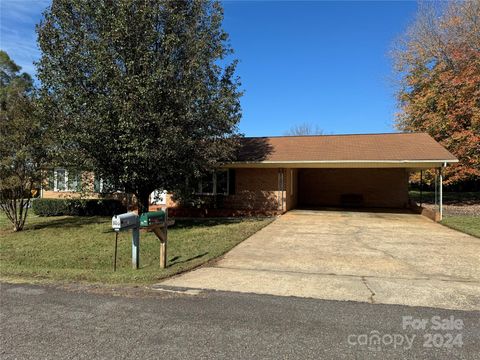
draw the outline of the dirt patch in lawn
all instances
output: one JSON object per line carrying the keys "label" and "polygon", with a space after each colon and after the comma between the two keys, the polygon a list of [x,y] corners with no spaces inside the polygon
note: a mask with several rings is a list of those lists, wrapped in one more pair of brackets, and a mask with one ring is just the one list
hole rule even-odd
{"label": "dirt patch in lawn", "polygon": [[[443,205],[444,216],[480,216],[480,203],[478,204],[451,204]],[[438,206],[431,204],[423,204],[423,207],[433,210],[438,208]]]}
{"label": "dirt patch in lawn", "polygon": [[[443,197],[443,211],[445,216],[480,216],[480,192],[444,192]],[[435,193],[431,191],[425,191],[421,193],[418,191],[409,191],[410,199],[428,209],[433,210],[438,209],[438,205],[435,205]]]}

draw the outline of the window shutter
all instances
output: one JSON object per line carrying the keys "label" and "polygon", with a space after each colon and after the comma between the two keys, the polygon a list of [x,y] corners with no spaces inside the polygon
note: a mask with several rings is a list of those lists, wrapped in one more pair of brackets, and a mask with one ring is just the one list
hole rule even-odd
{"label": "window shutter", "polygon": [[235,169],[229,169],[229,195],[235,195],[236,189],[235,187],[236,183],[235,174],[236,176]]}
{"label": "window shutter", "polygon": [[83,174],[84,173],[81,172],[77,173],[77,182],[76,191],[81,192],[83,188],[82,187],[82,180]]}
{"label": "window shutter", "polygon": [[66,179],[66,170],[64,169],[57,169],[56,172],[56,185],[57,191],[65,191],[67,186]]}
{"label": "window shutter", "polygon": [[54,170],[50,170],[52,171],[49,171],[48,179],[48,183],[47,188],[46,190],[53,191],[54,189],[55,184],[54,183],[55,175]]}
{"label": "window shutter", "polygon": [[76,191],[76,184],[77,186],[76,177],[76,172],[72,170],[69,170],[68,173],[68,179],[67,186],[67,190],[72,191]]}
{"label": "window shutter", "polygon": [[95,174],[94,176],[94,192],[96,193],[100,193],[100,180]]}

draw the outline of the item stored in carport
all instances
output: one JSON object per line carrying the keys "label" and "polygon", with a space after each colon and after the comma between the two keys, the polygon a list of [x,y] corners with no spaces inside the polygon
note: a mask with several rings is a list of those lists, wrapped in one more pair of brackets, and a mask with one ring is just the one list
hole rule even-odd
{"label": "item stored in carport", "polygon": [[364,199],[362,194],[342,194],[340,198],[341,206],[346,207],[358,208],[364,206]]}

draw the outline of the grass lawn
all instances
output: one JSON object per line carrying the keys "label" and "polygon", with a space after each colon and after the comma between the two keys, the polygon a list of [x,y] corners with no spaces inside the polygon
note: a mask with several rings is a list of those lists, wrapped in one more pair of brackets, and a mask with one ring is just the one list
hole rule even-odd
{"label": "grass lawn", "polygon": [[45,281],[86,282],[94,282],[125,284],[138,284],[153,283],[161,279],[198,266],[221,255],[272,221],[272,218],[250,219],[203,219],[177,220],[175,225],[169,229],[168,256],[168,269],[159,269],[159,242],[153,233],[141,233],[140,250],[140,270],[131,269],[131,232],[120,232],[118,250],[117,271],[113,273],[113,260],[115,233],[111,229],[111,218],[101,217],[45,217],[29,216],[25,230],[17,233],[12,232],[8,221],[2,213],[0,219],[0,276],[4,279],[20,279]]}
{"label": "grass lawn", "polygon": [[[478,237],[480,237],[480,217],[478,214],[478,209],[480,202],[480,192],[443,192],[444,212],[444,217],[441,224],[462,232]],[[421,198],[419,191],[410,191],[409,194],[410,198],[415,201],[420,202],[420,198],[422,199],[423,204],[434,204],[435,198],[435,193],[431,191],[424,191]],[[449,209],[450,206],[454,209]]]}
{"label": "grass lawn", "polygon": [[442,224],[452,228],[463,232],[480,238],[480,217],[476,216],[449,216],[444,218],[441,222]]}

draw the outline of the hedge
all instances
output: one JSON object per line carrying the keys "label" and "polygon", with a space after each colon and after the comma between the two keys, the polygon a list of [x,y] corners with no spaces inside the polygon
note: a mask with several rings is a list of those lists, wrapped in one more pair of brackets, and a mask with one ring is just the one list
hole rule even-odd
{"label": "hedge", "polygon": [[32,208],[34,213],[39,216],[58,216],[62,215],[81,216],[111,216],[126,212],[126,207],[119,200],[111,199],[42,199],[33,199]]}

